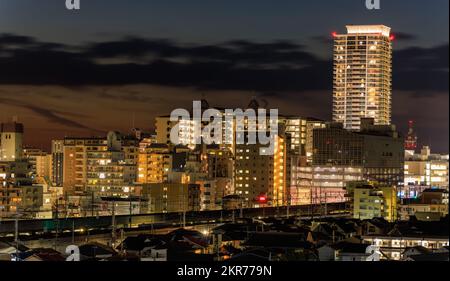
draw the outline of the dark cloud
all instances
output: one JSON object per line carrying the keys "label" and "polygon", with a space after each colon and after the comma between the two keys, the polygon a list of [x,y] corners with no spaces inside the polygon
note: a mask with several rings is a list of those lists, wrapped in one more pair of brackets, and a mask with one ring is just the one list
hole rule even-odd
{"label": "dark cloud", "polygon": [[394,70],[393,81],[394,89],[418,91],[418,90],[439,91],[449,91],[449,81],[448,77],[449,67],[449,44],[429,48],[421,48],[417,47],[405,49],[395,52],[393,59],[393,64]]}
{"label": "dark cloud", "polygon": [[404,32],[394,32],[395,40],[402,41],[413,41],[417,39],[418,39],[416,35]]}
{"label": "dark cloud", "polygon": [[10,46],[19,45],[21,46],[32,45],[36,43],[34,39],[32,37],[16,35],[7,33],[3,34],[0,34],[0,46]]}
{"label": "dark cloud", "polygon": [[75,117],[76,118],[83,117],[87,117],[84,115],[76,113],[64,112],[56,110],[47,109],[42,107],[24,102],[14,100],[6,98],[0,98],[0,104],[4,104],[10,106],[15,106],[27,109],[33,112],[39,116],[43,117],[49,121],[49,122],[77,129],[82,129],[84,130],[97,131],[76,121],[75,121],[63,116]]}
{"label": "dark cloud", "polygon": [[311,41],[312,40],[318,43],[322,44],[326,44],[328,45],[333,44],[333,39],[331,35],[329,36],[315,36],[311,37]]}
{"label": "dark cloud", "polygon": [[[181,44],[168,40],[159,39],[153,40],[134,37],[127,37],[122,40],[89,44],[76,48],[59,44],[41,42],[29,37],[8,34],[0,36],[0,50],[3,49],[3,54],[0,58],[0,83],[37,85],[48,84],[68,86],[146,84],[216,90],[242,90],[272,92],[318,90],[331,90],[332,61],[321,59],[306,51],[302,45],[287,41],[278,41],[267,43],[258,43],[240,40],[213,45],[195,45]],[[440,46],[429,48],[411,48],[395,51],[394,56],[394,90],[448,90],[448,44]],[[411,39],[411,35],[400,33],[400,37]],[[15,48],[7,49],[13,43]]]}

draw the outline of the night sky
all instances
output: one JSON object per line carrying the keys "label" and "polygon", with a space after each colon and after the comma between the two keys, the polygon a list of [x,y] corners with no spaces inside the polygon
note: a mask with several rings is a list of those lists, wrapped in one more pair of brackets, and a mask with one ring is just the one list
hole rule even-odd
{"label": "night sky", "polygon": [[268,103],[269,108],[280,108],[280,113],[331,119],[332,85],[332,46],[331,33],[335,31],[344,33],[346,24],[384,24],[390,26],[395,34],[393,76],[393,121],[404,134],[408,120],[415,120],[420,143],[430,145],[433,151],[448,153],[449,147],[449,79],[449,13],[449,0],[381,0],[382,9],[378,11],[367,11],[363,0],[316,0],[312,1],[248,0],[148,0],[109,1],[105,0],[81,0],[81,11],[65,10],[65,0],[0,0],[0,121],[6,121],[15,116],[25,125],[27,144],[48,149],[51,138],[61,138],[67,135],[100,135],[109,130],[129,131],[133,126],[152,130],[155,116],[167,114],[176,107],[192,108],[192,99],[205,97],[212,106],[245,107],[252,96]]}

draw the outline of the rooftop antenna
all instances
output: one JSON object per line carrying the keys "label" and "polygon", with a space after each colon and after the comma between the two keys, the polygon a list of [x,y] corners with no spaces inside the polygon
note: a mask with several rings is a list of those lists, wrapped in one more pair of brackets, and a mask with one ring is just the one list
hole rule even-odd
{"label": "rooftop antenna", "polygon": [[405,149],[415,151],[417,147],[417,142],[418,138],[416,132],[415,134],[414,125],[414,121],[412,120],[411,119],[408,123],[408,133],[406,138],[405,139]]}
{"label": "rooftop antenna", "polygon": [[201,105],[202,109],[204,109],[205,110],[210,108],[208,101],[207,102],[205,93],[202,93],[201,96]]}
{"label": "rooftop antenna", "polygon": [[249,103],[247,108],[254,109],[256,110],[260,108],[260,106],[257,100],[257,96],[255,94],[253,97],[252,95],[252,99],[251,97],[250,103]]}

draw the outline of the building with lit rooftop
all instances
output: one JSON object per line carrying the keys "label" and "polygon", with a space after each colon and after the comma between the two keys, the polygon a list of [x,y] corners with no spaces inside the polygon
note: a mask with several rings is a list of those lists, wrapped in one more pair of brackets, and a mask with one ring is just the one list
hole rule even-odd
{"label": "building with lit rooftop", "polygon": [[333,101],[333,121],[338,122],[343,124],[345,129],[354,130],[360,130],[360,119],[363,117],[369,117],[374,118],[376,125],[389,125],[391,121],[392,68],[392,39],[389,27],[382,25],[347,25],[347,34],[341,34],[333,33],[334,39]]}

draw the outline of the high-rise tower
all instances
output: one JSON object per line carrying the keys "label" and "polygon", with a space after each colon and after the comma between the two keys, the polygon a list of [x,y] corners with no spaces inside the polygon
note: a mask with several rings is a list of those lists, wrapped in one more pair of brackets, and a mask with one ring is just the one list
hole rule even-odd
{"label": "high-rise tower", "polygon": [[333,33],[334,41],[334,63],[333,108],[333,121],[343,123],[344,128],[351,130],[360,130],[361,124],[361,118],[374,118],[375,125],[389,125],[391,121],[392,66],[392,42],[393,38],[390,34],[390,28],[383,25],[349,25],[347,28],[347,34],[339,34]]}

